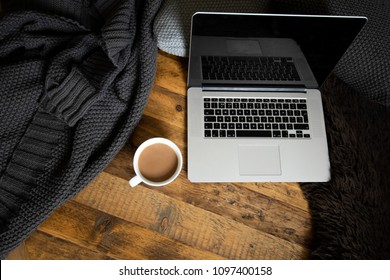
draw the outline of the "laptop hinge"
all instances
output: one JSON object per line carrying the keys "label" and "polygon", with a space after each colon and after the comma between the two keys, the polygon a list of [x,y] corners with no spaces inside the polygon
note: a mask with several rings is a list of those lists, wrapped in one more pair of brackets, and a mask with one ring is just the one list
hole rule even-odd
{"label": "laptop hinge", "polygon": [[307,89],[302,85],[271,85],[236,85],[228,84],[230,85],[210,84],[203,84],[202,86],[202,90],[205,91],[240,91],[240,92],[244,91],[255,92],[289,92],[306,93]]}

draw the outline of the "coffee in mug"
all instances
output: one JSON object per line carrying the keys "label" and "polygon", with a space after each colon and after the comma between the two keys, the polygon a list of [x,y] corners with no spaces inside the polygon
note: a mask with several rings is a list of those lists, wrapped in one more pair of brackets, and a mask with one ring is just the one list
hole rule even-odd
{"label": "coffee in mug", "polygon": [[165,181],[173,176],[177,168],[178,163],[178,159],[176,153],[168,145],[160,143],[156,143],[149,146],[145,148],[142,152],[139,157],[138,164],[140,172],[145,178],[151,181],[156,182]]}
{"label": "coffee in mug", "polygon": [[129,181],[130,185],[133,187],[142,182],[152,186],[161,186],[171,183],[179,174],[182,167],[182,156],[179,148],[170,140],[163,138],[152,138],[141,144],[135,153],[133,163],[136,176]]}

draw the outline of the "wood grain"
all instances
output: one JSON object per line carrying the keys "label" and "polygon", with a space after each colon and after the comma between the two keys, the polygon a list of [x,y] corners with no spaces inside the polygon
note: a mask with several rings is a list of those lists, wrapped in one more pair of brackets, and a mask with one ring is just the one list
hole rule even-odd
{"label": "wood grain", "polygon": [[[283,240],[272,235],[256,230],[241,223],[195,206],[172,198],[149,188],[141,186],[130,189],[127,181],[103,172],[96,180],[74,199],[78,202],[134,223],[142,227],[159,232],[169,237],[199,249],[206,250],[230,259],[268,258],[287,259],[301,258],[307,253],[304,247],[297,244]],[[169,186],[178,189],[180,180],[177,181]]]}
{"label": "wood grain", "polygon": [[[306,259],[309,252],[308,246],[311,235],[311,220],[307,202],[298,183],[230,183],[194,184],[187,180],[186,95],[187,63],[185,59],[159,52],[157,73],[154,87],[140,123],[124,147],[100,175],[73,199],[61,206],[29,238],[25,243],[28,258],[37,259]],[[165,187],[155,188],[141,184],[133,189],[129,187],[128,180],[134,176],[132,161],[135,150],[144,141],[152,137],[167,137],[179,146],[185,162],[181,173],[177,180]]]}
{"label": "wood grain", "polygon": [[220,259],[221,257],[206,251],[201,251],[166,237],[158,232],[141,227],[137,225],[101,211],[96,210],[87,206],[71,200],[70,202],[62,206],[40,227],[39,231],[57,238],[67,240],[87,250],[99,253],[103,253],[110,258],[117,259],[181,259],[187,256],[196,259]]}

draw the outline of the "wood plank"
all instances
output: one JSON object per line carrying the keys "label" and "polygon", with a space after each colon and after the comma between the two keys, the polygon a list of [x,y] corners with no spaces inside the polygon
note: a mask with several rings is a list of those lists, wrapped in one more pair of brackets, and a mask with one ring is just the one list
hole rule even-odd
{"label": "wood plank", "polygon": [[82,247],[65,240],[60,239],[47,234],[38,230],[37,230],[25,241],[29,259],[32,260],[65,260],[69,259],[76,260],[93,260],[110,259],[105,254]]}
{"label": "wood plank", "polygon": [[103,172],[82,192],[75,197],[76,201],[138,225],[161,233],[173,239],[202,250],[206,250],[230,259],[301,259],[307,257],[307,250],[300,245],[289,242],[269,234],[251,228],[233,220],[211,212],[206,211],[184,202],[173,199],[160,192],[141,186],[130,188],[127,181]]}
{"label": "wood plank", "polygon": [[172,92],[168,91],[161,87],[157,85],[155,85],[152,91],[143,115],[150,116],[168,123],[173,127],[180,129],[186,130],[186,102],[185,97]]}
{"label": "wood plank", "polygon": [[39,227],[39,231],[43,232],[58,239],[66,240],[86,249],[90,251],[100,252],[105,259],[107,257],[115,259],[219,259],[222,257],[212,253],[194,248],[171,239],[157,232],[146,229],[121,219],[80,204],[75,201],[69,201],[56,210],[47,221]]}
{"label": "wood plank", "polygon": [[186,96],[187,81],[188,59],[175,56],[169,54],[159,50],[159,54],[157,60],[157,73],[155,81],[155,85],[158,85],[163,88],[171,92],[173,92],[183,96]]}
{"label": "wood plank", "polygon": [[178,200],[182,200],[195,206],[239,222],[252,228],[301,245],[309,245],[311,233],[310,215],[308,211],[302,210],[297,208],[292,205],[273,198],[261,193],[247,188],[246,184],[220,183],[207,184],[203,183],[194,184],[189,182],[186,178],[186,174],[182,173],[181,178],[172,183],[168,186],[155,190]]}
{"label": "wood plank", "polygon": [[160,119],[158,119],[145,115],[144,115],[140,122],[140,125],[136,129],[127,144],[135,149],[143,142],[150,138],[157,137],[162,137],[167,138],[174,142],[183,152],[183,156],[185,156],[187,148],[186,139],[187,137],[186,130],[178,129],[167,122]]}

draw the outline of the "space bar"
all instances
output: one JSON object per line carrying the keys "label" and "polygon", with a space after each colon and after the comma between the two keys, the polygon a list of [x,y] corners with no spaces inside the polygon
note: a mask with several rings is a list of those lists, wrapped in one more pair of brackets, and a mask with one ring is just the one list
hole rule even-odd
{"label": "space bar", "polygon": [[268,130],[257,130],[253,131],[249,130],[236,130],[236,137],[272,137],[272,132]]}

